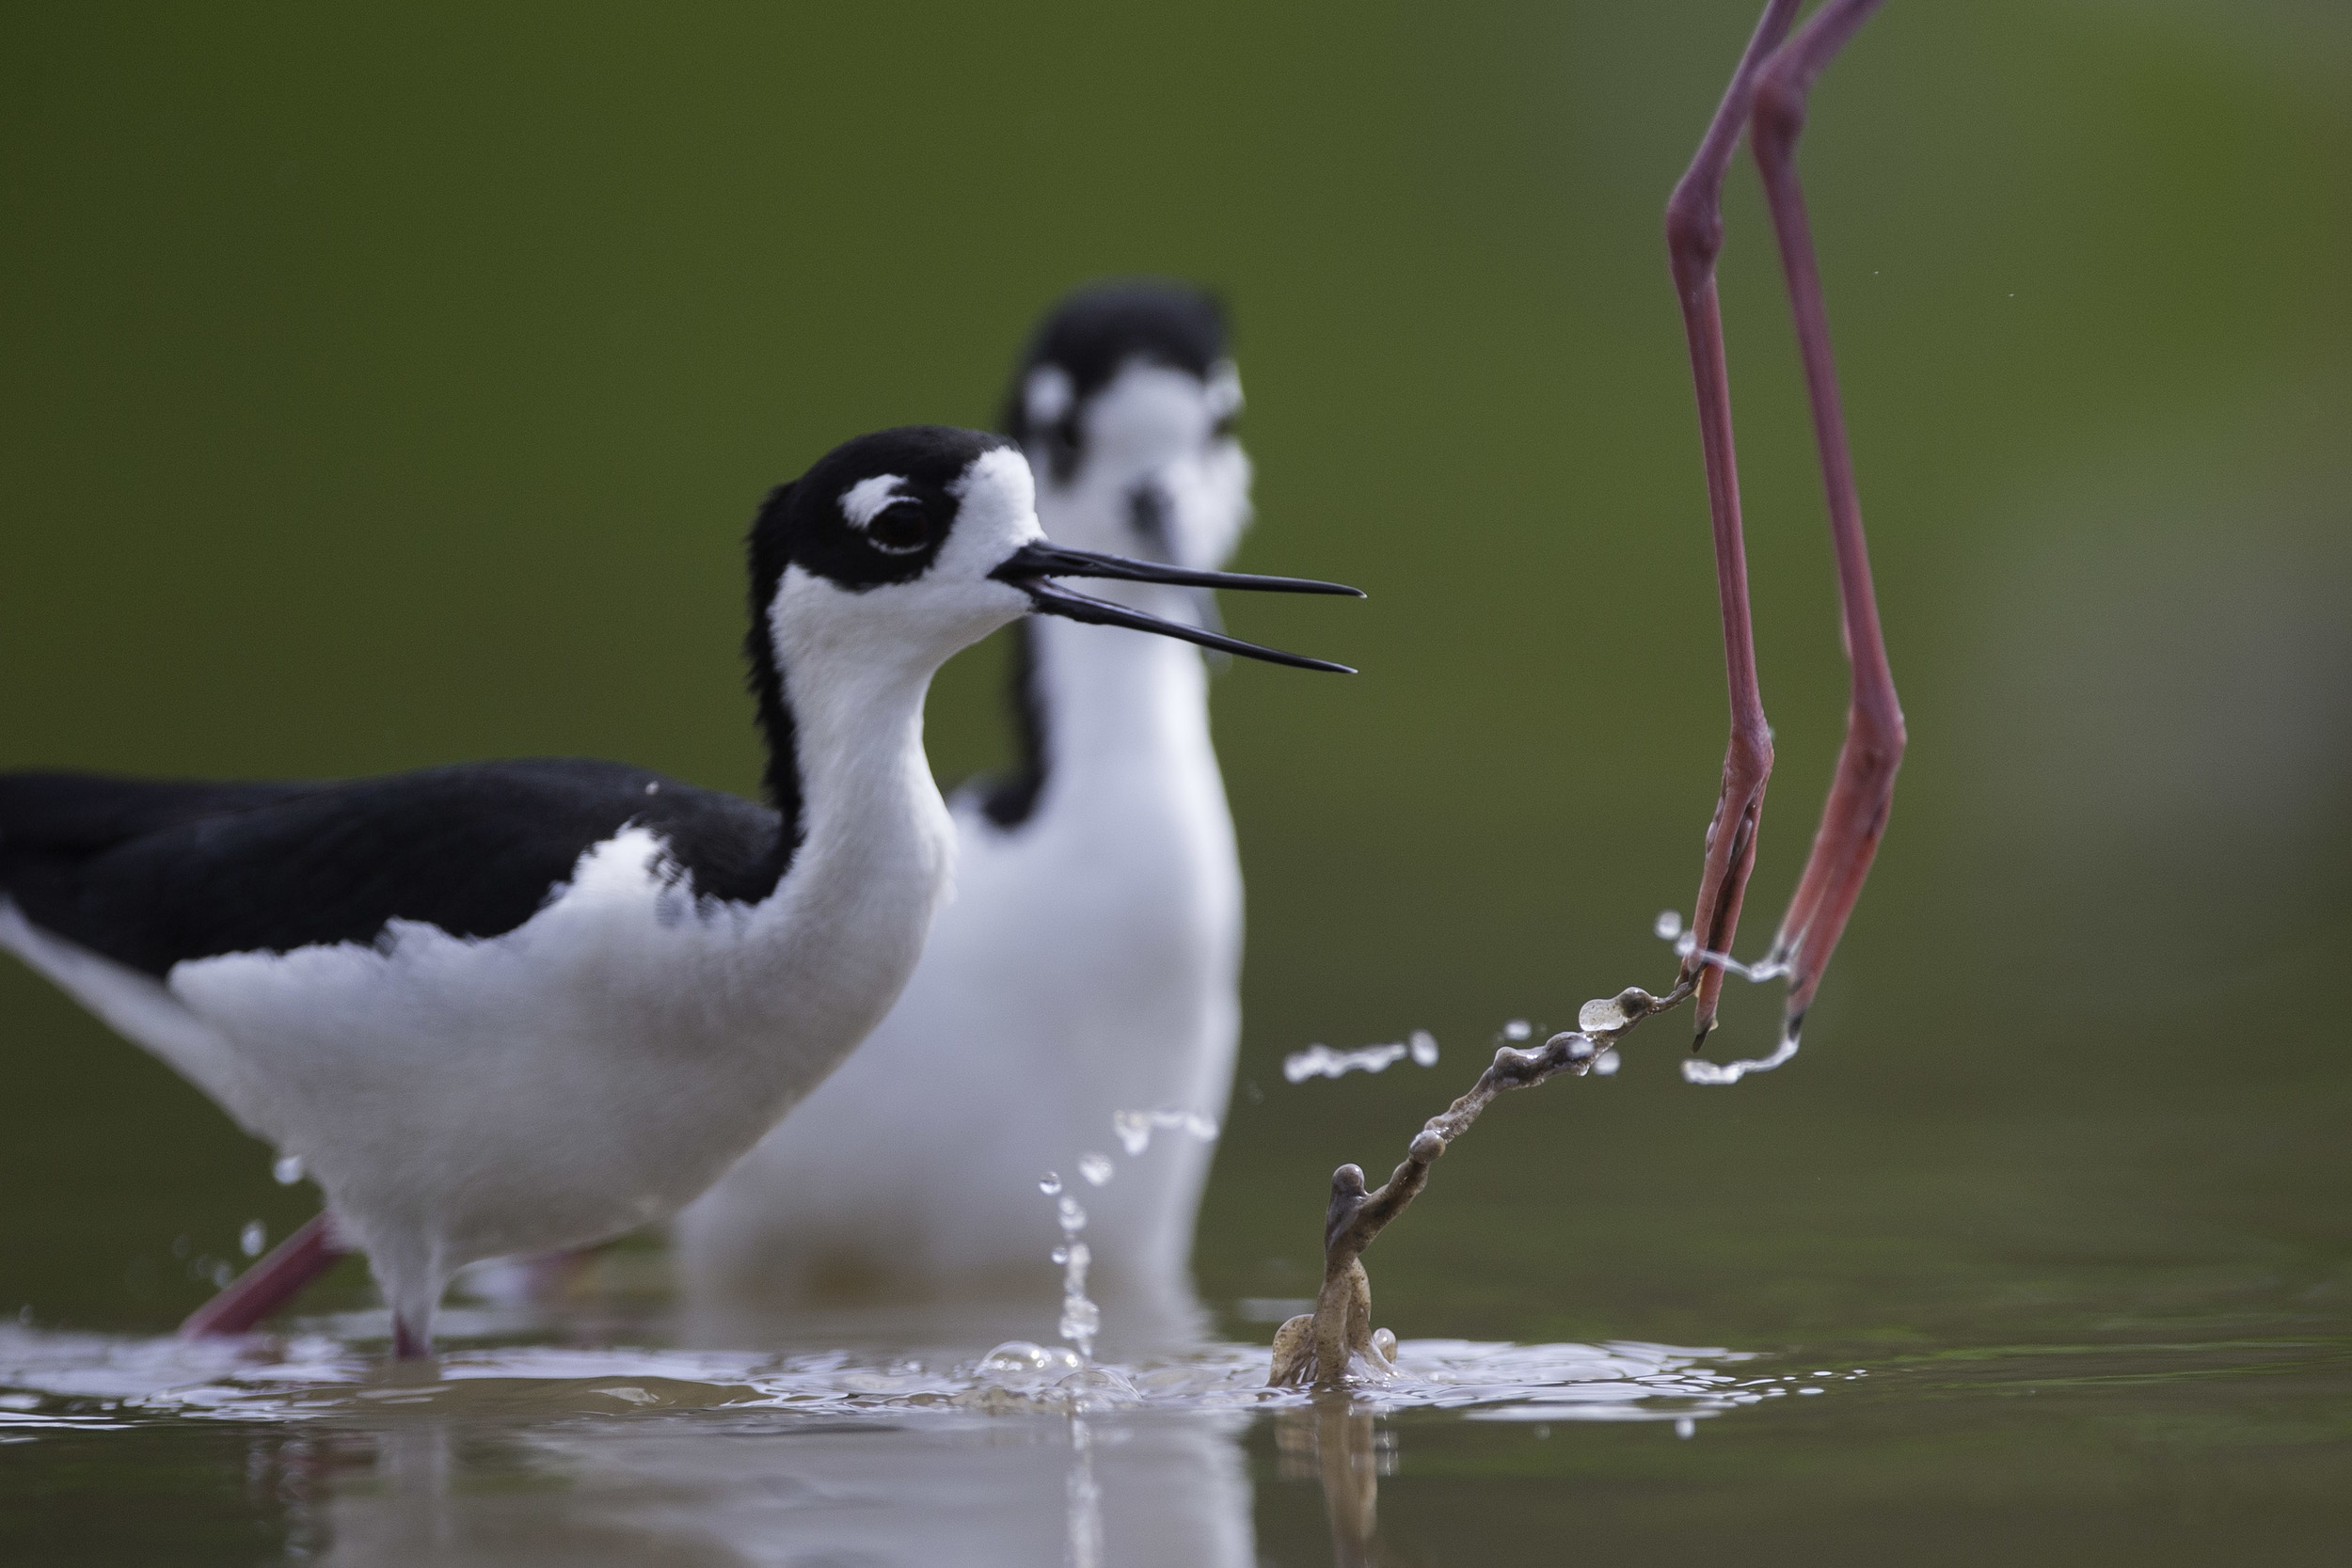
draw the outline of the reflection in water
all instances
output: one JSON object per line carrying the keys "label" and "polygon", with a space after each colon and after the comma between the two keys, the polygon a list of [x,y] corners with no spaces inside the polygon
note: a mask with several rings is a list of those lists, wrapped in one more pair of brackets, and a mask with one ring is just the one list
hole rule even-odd
{"label": "reflection in water", "polygon": [[1369,1568],[1377,1561],[1377,1477],[1393,1469],[1393,1451],[1381,1449],[1371,1410],[1346,1398],[1322,1395],[1311,1409],[1285,1411],[1276,1418],[1276,1437],[1281,1480],[1313,1478],[1321,1483],[1338,1568]]}
{"label": "reflection in water", "polygon": [[1248,1484],[1238,1443],[1240,1417],[985,1418],[854,1425],[803,1418],[755,1425],[677,1418],[546,1428],[468,1438],[465,1427],[440,1419],[378,1433],[373,1465],[338,1476],[322,1521],[334,1568],[391,1568],[498,1561],[730,1564],[1047,1564],[1242,1568],[1255,1561]]}
{"label": "reflection in water", "polygon": [[1,1422],[30,1432],[232,1423],[263,1433],[270,1486],[296,1551],[345,1568],[504,1562],[740,1564],[1167,1564],[1173,1568],[1242,1568],[1258,1560],[1243,1435],[1260,1412],[1274,1418],[1283,1476],[1313,1474],[1323,1487],[1337,1562],[1376,1560],[1376,1479],[1394,1463],[1375,1418],[1400,1411],[1452,1408],[1488,1420],[1672,1420],[1716,1415],[1770,1396],[1761,1380],[1722,1370],[1736,1355],[1636,1344],[1523,1346],[1425,1339],[1400,1346],[1400,1375],[1363,1402],[1267,1388],[1264,1348],[1218,1344],[1125,1363],[1081,1363],[1067,1349],[1013,1342],[981,1356],[926,1360],[898,1344],[782,1354],[533,1346],[453,1352],[421,1367],[382,1363],[325,1334],[249,1346],[0,1330]]}

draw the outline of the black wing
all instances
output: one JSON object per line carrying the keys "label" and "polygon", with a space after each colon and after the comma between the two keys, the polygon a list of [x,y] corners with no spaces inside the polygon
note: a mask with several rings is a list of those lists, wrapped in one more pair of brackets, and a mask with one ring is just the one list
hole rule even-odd
{"label": "black wing", "polygon": [[525,923],[572,875],[581,853],[635,821],[659,833],[697,896],[753,902],[771,893],[789,855],[776,814],[748,801],[620,764],[591,760],[541,759],[459,766],[346,783],[178,783],[62,773],[0,774],[0,889],[36,927],[158,977],[181,961],[230,953],[375,940],[390,919],[427,922],[459,937],[493,937]]}

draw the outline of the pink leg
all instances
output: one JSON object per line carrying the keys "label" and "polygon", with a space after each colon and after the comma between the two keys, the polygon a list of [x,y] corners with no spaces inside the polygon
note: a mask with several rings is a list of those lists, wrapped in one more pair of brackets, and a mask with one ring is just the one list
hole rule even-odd
{"label": "pink leg", "polygon": [[1722,243],[1721,187],[1741,124],[1753,119],[1751,139],[1762,172],[1792,302],[1824,477],[1852,684],[1847,736],[1812,852],[1763,969],[1791,978],[1783,1037],[1791,1048],[1820,980],[1863,885],[1885,823],[1905,735],[1880,629],[1818,270],[1793,154],[1813,80],[1883,0],[1827,0],[1786,44],[1798,0],[1770,0],[1697,153],[1667,204],[1669,250],[1692,355],[1717,555],[1732,721],[1723,789],[1711,826],[1692,928],[1695,946],[1677,981],[1677,993],[1695,992],[1697,1041],[1713,1027],[1724,971],[1709,956],[1729,954],[1735,936],[1772,757],[1756,674],[1727,379],[1713,269]]}
{"label": "pink leg", "polygon": [[413,1328],[403,1316],[395,1312],[392,1319],[393,1341],[393,1354],[396,1358],[405,1360],[423,1358],[432,1355],[432,1344],[428,1336]]}
{"label": "pink leg", "polygon": [[1665,221],[1671,266],[1684,322],[1693,374],[1716,556],[1730,703],[1730,734],[1719,802],[1708,832],[1703,873],[1692,923],[1697,948],[1685,962],[1676,991],[1696,993],[1696,1037],[1701,1042],[1713,1026],[1724,975],[1703,955],[1729,953],[1756,849],[1756,836],[1772,760],[1771,735],[1761,702],[1755,659],[1727,372],[1714,269],[1723,243],[1721,194],[1724,176],[1749,114],[1756,72],[1792,24],[1799,0],[1770,0],[1692,162],[1669,198]]}
{"label": "pink leg", "polygon": [[1848,728],[1820,824],[1808,861],[1767,960],[1785,965],[1790,977],[1784,1035],[1793,1041],[1870,867],[1890,810],[1896,772],[1906,744],[1904,726],[1883,641],[1816,257],[1794,157],[1811,87],[1819,73],[1883,1],[1827,0],[1794,39],[1773,55],[1757,79],[1751,140],[1764,182],[1791,299],[1823,475],[1851,678]]}
{"label": "pink leg", "polygon": [[351,1251],[339,1241],[330,1213],[321,1212],[183,1322],[178,1334],[186,1338],[242,1335],[290,1303],[306,1287]]}

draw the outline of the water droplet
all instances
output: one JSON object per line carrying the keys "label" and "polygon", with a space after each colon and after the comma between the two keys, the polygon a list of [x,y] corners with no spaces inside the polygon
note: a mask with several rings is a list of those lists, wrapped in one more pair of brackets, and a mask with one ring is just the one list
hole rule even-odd
{"label": "water droplet", "polygon": [[1091,1152],[1081,1156],[1077,1164],[1080,1175],[1091,1185],[1101,1187],[1112,1179],[1114,1168],[1112,1161],[1105,1155]]}
{"label": "water droplet", "polygon": [[1407,1046],[1411,1058],[1417,1066],[1428,1068],[1436,1065],[1439,1056],[1438,1043],[1433,1034],[1424,1029],[1413,1031],[1408,1037]]}
{"label": "water droplet", "polygon": [[1283,1069],[1285,1079],[1295,1085],[1315,1075],[1335,1079],[1354,1070],[1378,1072],[1406,1056],[1409,1048],[1403,1042],[1369,1046],[1357,1051],[1338,1052],[1320,1042],[1285,1057]]}
{"label": "water droplet", "polygon": [[292,1185],[300,1181],[305,1176],[304,1164],[298,1156],[287,1155],[279,1158],[273,1164],[273,1176],[278,1185]]}
{"label": "water droplet", "polygon": [[1063,1191],[1063,1184],[1058,1173],[1048,1170],[1039,1181],[1039,1190],[1047,1196],[1058,1196]]}
{"label": "water droplet", "polygon": [[1654,920],[1653,930],[1658,939],[1668,942],[1674,942],[1682,933],[1682,918],[1678,911],[1670,909],[1661,912]]}
{"label": "water droplet", "polygon": [[1070,1196],[1063,1196],[1057,1200],[1057,1223],[1065,1235],[1073,1235],[1084,1228],[1088,1222],[1087,1212]]}
{"label": "water droplet", "polygon": [[1515,1019],[1506,1022],[1502,1028],[1502,1037],[1506,1040],[1513,1042],[1524,1041],[1533,1036],[1533,1027],[1530,1022],[1524,1019]]}
{"label": "water droplet", "polygon": [[1099,1307],[1084,1296],[1067,1298],[1057,1328],[1061,1337],[1078,1347],[1082,1355],[1090,1355],[1091,1339],[1099,1333],[1101,1321]]}
{"label": "water droplet", "polygon": [[210,1277],[215,1289],[225,1289],[236,1278],[236,1271],[228,1261],[216,1261],[212,1267]]}
{"label": "water droplet", "polygon": [[1579,1008],[1578,1028],[1589,1034],[1613,1033],[1621,1032],[1630,1021],[1629,1014],[1615,997],[1588,1000]]}
{"label": "water droplet", "polygon": [[975,1370],[981,1373],[1049,1371],[1057,1372],[1077,1370],[1077,1358],[1067,1348],[1042,1346],[1033,1342],[1016,1340],[1000,1344],[982,1357]]}
{"label": "water droplet", "polygon": [[240,1251],[248,1259],[260,1256],[266,1243],[266,1230],[262,1221],[255,1219],[247,1222],[241,1230],[239,1241]]}
{"label": "water droplet", "polygon": [[1592,1070],[1602,1076],[1613,1076],[1621,1068],[1622,1060],[1618,1053],[1613,1049],[1602,1052],[1594,1062]]}
{"label": "water droplet", "polygon": [[1798,1388],[1797,1393],[1801,1395],[1820,1395],[1825,1391],[1820,1387],[1808,1386]]}
{"label": "water droplet", "polygon": [[[1695,1420],[1689,1417],[1677,1418],[1674,1426],[1675,1434],[1679,1439],[1690,1439],[1695,1435]],[[1664,917],[1661,917],[1662,925]]]}
{"label": "water droplet", "polygon": [[1113,1130],[1126,1153],[1132,1158],[1140,1156],[1149,1146],[1152,1129],[1149,1116],[1145,1113],[1131,1111],[1118,1111],[1113,1115]]}
{"label": "water droplet", "polygon": [[1220,1129],[1215,1118],[1197,1113],[1189,1113],[1184,1117],[1184,1129],[1189,1135],[1201,1142],[1211,1142],[1217,1138]]}
{"label": "water droplet", "polygon": [[1687,1083],[1705,1085],[1725,1085],[1735,1084],[1750,1072],[1768,1072],[1783,1065],[1797,1053],[1798,1042],[1785,1034],[1775,1050],[1765,1058],[1739,1060],[1721,1065],[1695,1057],[1684,1058],[1681,1071]]}
{"label": "water droplet", "polygon": [[[1084,1243],[1074,1240],[1074,1227],[1064,1213],[1064,1233],[1073,1238],[1055,1252],[1055,1260],[1064,1265],[1063,1300],[1057,1329],[1062,1338],[1074,1345],[1080,1358],[1090,1358],[1092,1342],[1100,1327],[1100,1309],[1085,1293],[1086,1277],[1090,1262],[1090,1250]],[[1077,1207],[1066,1197],[1060,1201],[1068,1211]],[[1081,1211],[1076,1224],[1082,1226],[1085,1219]]]}

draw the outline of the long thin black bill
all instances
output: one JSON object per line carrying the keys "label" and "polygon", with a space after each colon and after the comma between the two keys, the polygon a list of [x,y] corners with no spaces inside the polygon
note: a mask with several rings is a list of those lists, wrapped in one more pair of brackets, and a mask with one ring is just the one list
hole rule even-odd
{"label": "long thin black bill", "polygon": [[1298,593],[1364,597],[1362,591],[1345,585],[1311,579],[1199,570],[1060,546],[1041,542],[1024,546],[996,568],[992,576],[1026,587],[1029,579],[1046,577],[1085,577],[1225,589]]}
{"label": "long thin black bill", "polygon": [[[1163,635],[1209,648],[1296,668],[1343,673],[1356,673],[1352,667],[1257,645],[1218,632],[1157,617],[1072,591],[1047,580],[1014,577],[1009,579],[1029,595],[1035,611],[1089,624],[1120,626]],[[1284,579],[1242,578],[1252,586],[1265,586]],[[1330,585],[1317,585],[1316,590],[1331,591]],[[1220,574],[1200,573],[1194,577],[1215,577]]]}

